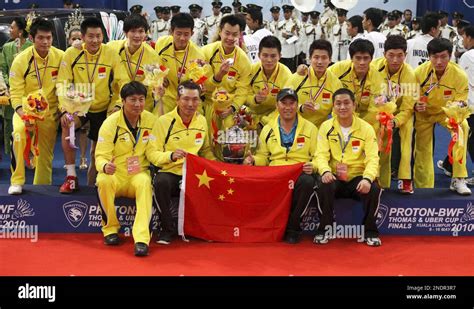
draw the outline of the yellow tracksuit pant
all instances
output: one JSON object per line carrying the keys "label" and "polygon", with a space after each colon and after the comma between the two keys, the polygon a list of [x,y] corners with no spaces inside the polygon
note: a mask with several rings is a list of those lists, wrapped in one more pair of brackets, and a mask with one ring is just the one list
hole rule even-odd
{"label": "yellow tracksuit pant", "polygon": [[[400,136],[400,142],[401,154],[400,161],[398,169],[398,179],[412,179],[411,166],[411,157],[413,152],[412,145],[413,121],[413,117],[404,124],[399,128],[398,132]],[[380,163],[379,183],[382,188],[390,188],[391,180],[391,158],[392,152],[386,153],[383,151],[381,151],[379,165]],[[383,146],[386,146],[387,139],[387,135],[385,133],[384,138],[384,142]]]}
{"label": "yellow tracksuit pant", "polygon": [[96,184],[98,188],[99,201],[102,211],[102,231],[105,236],[119,232],[120,224],[117,218],[115,206],[115,198],[119,197],[136,198],[136,213],[134,223],[132,229],[132,233],[135,243],[138,242],[149,244],[150,238],[150,233],[149,226],[152,215],[152,184],[150,175],[146,172],[141,172],[132,176],[118,174],[110,175],[103,173],[98,174]]}
{"label": "yellow tracksuit pant", "polygon": [[[57,132],[58,122],[52,117],[47,117],[42,121],[37,121],[39,138],[38,142],[39,156],[34,159],[35,165],[34,185],[52,185],[52,166],[54,147]],[[25,181],[25,162],[23,157],[23,153],[26,146],[27,137],[25,131],[25,125],[16,112],[13,117],[13,142],[12,146],[13,150],[11,164],[11,170],[12,174],[10,183],[13,185],[24,185]]]}
{"label": "yellow tracksuit pant", "polygon": [[[433,115],[424,115],[421,113],[416,113],[415,129],[416,133],[415,138],[415,155],[414,176],[415,186],[418,188],[434,188],[434,182],[433,149],[433,127],[436,122],[445,127],[446,127],[445,121],[446,117],[445,113]],[[464,148],[462,163],[457,160],[454,160],[452,178],[463,178],[467,177],[466,160],[467,143],[469,131],[469,125],[465,119],[462,124],[462,129],[464,133],[464,140],[465,150]],[[455,152],[458,146],[456,143],[453,150]]]}

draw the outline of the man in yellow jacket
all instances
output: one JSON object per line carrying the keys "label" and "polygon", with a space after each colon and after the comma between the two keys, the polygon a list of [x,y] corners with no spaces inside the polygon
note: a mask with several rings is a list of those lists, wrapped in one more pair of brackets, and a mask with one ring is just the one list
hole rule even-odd
{"label": "man in yellow jacket", "polygon": [[286,230],[285,239],[287,243],[294,244],[298,243],[301,233],[301,217],[309,206],[311,200],[314,196],[315,178],[315,172],[317,168],[314,156],[316,147],[317,128],[310,122],[297,114],[298,104],[298,97],[295,91],[290,88],[284,88],[278,93],[277,100],[277,108],[279,115],[270,121],[263,129],[260,135],[260,139],[256,154],[254,155],[249,154],[244,160],[244,164],[248,165],[267,166],[289,165],[304,162],[302,172],[297,181],[294,188],[291,211],[288,221]]}
{"label": "man in yellow jacket", "polygon": [[[412,183],[411,162],[413,151],[412,146],[413,124],[413,119],[415,99],[419,94],[419,89],[414,72],[410,65],[404,62],[406,55],[407,44],[405,37],[398,35],[392,35],[387,37],[384,46],[384,56],[373,61],[372,65],[385,76],[384,81],[383,93],[389,101],[395,100],[397,106],[397,110],[392,121],[393,129],[393,141],[392,150],[388,153],[381,151],[380,158],[380,170],[379,183],[382,188],[390,188],[391,178],[391,156],[394,151],[400,152],[400,159],[399,166],[395,167],[398,171],[398,188],[402,194],[411,194],[414,192]],[[386,143],[386,134],[383,143]]]}
{"label": "man in yellow jacket", "polygon": [[[75,160],[76,150],[70,146],[68,139],[70,123],[74,121],[76,130],[89,121],[90,127],[88,137],[92,140],[91,147],[91,161],[95,160],[94,155],[99,129],[107,116],[107,110],[116,111],[121,108],[121,101],[112,102],[110,85],[112,77],[118,84],[123,84],[128,78],[126,72],[120,64],[120,59],[114,49],[102,43],[103,37],[102,22],[93,16],[84,20],[81,25],[81,30],[83,45],[81,49],[71,47],[66,50],[59,72],[58,81],[58,90],[59,108],[61,112],[62,142],[62,149],[64,154],[67,172],[66,178],[59,192],[67,194],[78,190],[78,181],[75,168]],[[67,114],[66,110],[62,107],[67,91],[72,87],[78,91],[93,95],[93,101],[85,117],[72,116]],[[91,162],[88,172],[88,185],[94,185],[96,176],[95,163]]]}
{"label": "man in yellow jacket", "polygon": [[[54,26],[51,22],[43,19],[38,19],[33,22],[30,30],[30,34],[33,40],[33,46],[29,47],[23,51],[14,59],[10,72],[10,98],[12,106],[15,111],[13,122],[11,169],[12,173],[8,194],[21,194],[25,179],[25,168],[24,153],[30,134],[35,130],[32,123],[28,120],[22,105],[27,96],[39,90],[49,105],[49,110],[42,121],[36,120],[37,132],[36,136],[39,155],[34,159],[36,168],[33,184],[38,185],[51,185],[52,179],[52,161],[58,123],[56,119],[58,108],[58,103],[56,93],[56,81],[60,64],[64,52],[52,46]],[[35,144],[34,139],[30,144],[33,150]]]}
{"label": "man in yellow jacket", "polygon": [[154,164],[160,169],[154,179],[155,195],[160,213],[160,219],[161,231],[158,238],[157,243],[166,245],[170,243],[175,232],[170,207],[172,197],[179,196],[184,159],[187,153],[196,155],[200,155],[208,159],[216,160],[210,148],[206,118],[197,112],[202,100],[200,98],[201,90],[200,86],[191,81],[184,81],[178,87],[178,97],[177,106],[175,109],[159,118],[156,124],[158,156],[158,162]]}
{"label": "man in yellow jacket", "polygon": [[333,228],[334,218],[334,198],[362,198],[365,210],[364,223],[364,230],[365,242],[370,246],[380,246],[381,242],[376,221],[382,190],[373,183],[378,173],[379,165],[378,146],[375,132],[372,126],[354,114],[356,106],[354,93],[346,88],[341,88],[333,94],[335,117],[324,122],[319,130],[316,157],[316,162],[321,179],[321,184],[317,190],[318,210],[320,221],[314,241],[317,244],[324,244],[336,235]]}
{"label": "man in yellow jacket", "polygon": [[193,34],[194,24],[194,20],[190,14],[186,13],[178,13],[171,19],[171,35],[159,38],[155,45],[155,49],[162,65],[170,69],[165,84],[165,94],[155,107],[154,114],[160,116],[169,112],[176,108],[177,94],[178,85],[185,80],[185,76],[191,64],[197,60],[204,61],[204,55],[196,44],[190,40]]}
{"label": "man in yellow jacket", "polygon": [[369,108],[374,106],[374,100],[382,91],[381,87],[384,76],[374,68],[370,64],[373,59],[374,51],[374,46],[371,41],[363,39],[357,39],[349,47],[349,52],[351,59],[338,62],[328,69],[337,76],[342,83],[344,88],[351,90],[354,94],[356,101],[356,111],[359,117],[367,121],[372,125],[376,123],[376,113],[372,112]]}
{"label": "man in yellow jacket", "polygon": [[[146,18],[138,14],[133,14],[124,19],[123,30],[126,36],[126,40],[115,40],[106,44],[113,48],[120,58],[122,68],[127,74],[128,78],[126,82],[130,82],[135,80],[143,83],[145,79],[145,66],[160,63],[160,59],[154,49],[148,44],[144,42],[147,36],[148,24]],[[155,105],[152,88],[148,87],[145,110],[152,112]],[[120,80],[114,79],[113,84],[112,102],[119,102],[120,90],[120,82],[125,82]],[[109,105],[109,109],[113,109],[115,106]]]}
{"label": "man in yellow jacket", "polygon": [[102,230],[104,237],[104,244],[109,245],[118,245],[120,241],[119,236],[120,223],[117,218],[115,206],[115,198],[121,196],[136,199],[136,213],[132,231],[135,244],[135,255],[144,256],[148,254],[148,247],[150,239],[150,232],[149,228],[152,215],[152,186],[150,174],[148,168],[150,163],[159,164],[159,157],[156,146],[156,134],[153,130],[156,120],[154,115],[144,110],[147,93],[146,87],[136,80],[124,85],[121,91],[123,106],[122,110],[113,114],[106,119],[100,129],[97,142],[95,166],[98,171],[97,183],[99,202],[102,212]]}
{"label": "man in yellow jacket", "polygon": [[331,61],[332,53],[332,47],[331,43],[325,40],[315,40],[310,46],[309,52],[311,65],[302,77],[298,72],[294,73],[289,83],[294,90],[295,88],[299,98],[299,111],[302,116],[319,128],[322,123],[326,120],[332,111],[332,97],[334,92],[342,87],[342,83],[334,73],[327,69]]}
{"label": "man in yellow jacket", "polygon": [[281,44],[279,39],[274,36],[267,36],[260,41],[259,48],[259,57],[260,61],[252,65],[250,80],[250,86],[252,91],[249,92],[245,105],[249,107],[255,122],[259,125],[259,129],[271,121],[272,117],[277,115],[276,108],[276,97],[279,92],[285,85],[292,76],[291,72],[286,66],[279,62],[281,55]]}
{"label": "man in yellow jacket", "polygon": [[[422,98],[415,106],[416,115],[415,128],[415,157],[414,174],[415,186],[421,188],[434,188],[433,150],[433,126],[437,123],[445,127],[447,126],[445,120],[447,116],[442,109],[450,101],[460,101],[467,102],[468,94],[468,77],[462,68],[450,61],[453,45],[448,39],[437,38],[430,41],[427,47],[430,60],[421,65],[414,71],[420,87],[420,93]],[[471,191],[466,184],[467,171],[466,166],[466,146],[462,151],[462,158],[453,158],[453,170],[450,190],[462,195],[470,195]],[[459,125],[464,133],[462,143],[467,146],[469,127],[466,119]],[[459,142],[453,146],[453,155],[458,152]]]}

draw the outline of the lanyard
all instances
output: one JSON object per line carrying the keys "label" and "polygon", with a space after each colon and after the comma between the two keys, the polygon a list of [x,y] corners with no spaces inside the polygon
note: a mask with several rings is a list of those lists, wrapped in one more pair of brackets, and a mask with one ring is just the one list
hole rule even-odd
{"label": "lanyard", "polygon": [[35,70],[38,84],[40,90],[41,89],[42,89],[43,82],[46,75],[46,71],[48,62],[48,58],[47,57],[46,62],[43,69],[43,76],[42,80],[41,78],[37,62],[36,58],[33,50],[33,57]]}
{"label": "lanyard", "polygon": [[136,78],[144,54],[145,48],[142,48],[142,50],[140,53],[136,66],[135,72],[133,75],[131,65],[131,60],[128,54],[127,50],[125,50],[126,59],[130,77],[133,82]]}
{"label": "lanyard", "polygon": [[428,96],[430,92],[434,90],[434,88],[438,86],[441,80],[445,74],[447,70],[447,68],[446,67],[445,71],[439,80],[435,83],[431,82],[433,81],[433,71],[431,72],[430,79],[430,85],[428,89],[424,94],[424,96]]}
{"label": "lanyard", "polygon": [[[185,52],[182,63],[180,68],[178,70],[179,65],[177,66],[177,70],[178,84],[180,84],[181,78],[182,78],[184,74],[184,70],[187,60],[189,52],[189,42],[188,45],[185,50]],[[178,64],[178,59],[176,55],[176,50],[174,50],[174,57],[176,61],[176,64]]]}
{"label": "lanyard", "polygon": [[347,140],[348,141],[343,141],[343,137],[342,139],[339,133],[337,133],[338,135],[339,140],[342,152],[342,158],[343,158],[345,151],[346,148],[349,143],[350,139],[351,139],[352,133],[349,134]]}
{"label": "lanyard", "polygon": [[[391,80],[391,77],[389,76],[388,69],[387,70],[387,77],[389,97],[392,98],[398,98],[400,94],[400,81],[403,69],[403,66],[399,73],[398,80],[397,84],[395,85],[394,86]],[[393,89],[394,88],[396,89]]]}
{"label": "lanyard", "polygon": [[[360,84],[360,96],[358,102],[356,99],[356,103],[357,105],[361,102],[363,91],[364,93],[364,89],[368,73],[367,73],[365,77],[363,79]],[[353,79],[354,93],[356,93],[356,84],[354,83],[354,79]]]}
{"label": "lanyard", "polygon": [[89,83],[93,83],[94,77],[95,72],[98,65],[99,60],[101,53],[100,51],[95,62],[94,67],[92,73],[92,77],[89,73],[89,64],[87,55],[87,51],[84,55],[85,57],[86,66],[88,81],[89,79]]}
{"label": "lanyard", "polygon": [[[261,70],[262,72],[262,78],[264,82],[265,88],[269,89],[269,85],[270,78],[268,79],[266,79],[265,73],[263,67],[263,65]],[[272,91],[275,87],[275,85],[279,72],[280,67],[277,63],[277,71],[273,80],[272,85]]]}
{"label": "lanyard", "polygon": [[326,75],[324,80],[320,87],[320,88],[317,93],[313,96],[312,93],[313,88],[311,82],[311,72],[309,72],[310,89],[310,95],[309,93],[310,99],[313,103],[315,103],[318,97],[319,97],[323,90],[327,79],[327,72],[325,73]]}

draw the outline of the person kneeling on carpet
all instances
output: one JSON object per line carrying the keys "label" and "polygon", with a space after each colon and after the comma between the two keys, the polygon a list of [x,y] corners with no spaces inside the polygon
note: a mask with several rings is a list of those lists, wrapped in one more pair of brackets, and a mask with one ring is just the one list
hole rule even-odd
{"label": "person kneeling on carpet", "polygon": [[365,211],[364,222],[364,234],[366,244],[370,246],[380,246],[381,242],[376,222],[377,214],[382,190],[373,182],[377,175],[379,167],[378,144],[374,129],[370,124],[355,115],[356,104],[354,94],[349,89],[341,88],[333,94],[333,112],[335,116],[322,124],[319,131],[316,155],[316,163],[321,179],[321,185],[316,189],[320,222],[313,242],[317,244],[325,244],[335,236],[331,231],[334,220],[334,198],[345,198],[362,199]]}
{"label": "person kneeling on carpet", "polygon": [[156,135],[153,129],[156,119],[154,115],[144,110],[147,93],[146,87],[139,82],[133,81],[123,86],[120,93],[123,104],[122,110],[113,114],[106,119],[100,128],[97,146],[95,154],[95,162],[98,173],[96,184],[98,190],[99,204],[102,211],[102,231],[104,235],[104,244],[109,245],[118,245],[120,241],[119,234],[120,224],[117,218],[115,207],[115,197],[121,197],[136,198],[136,213],[132,231],[135,244],[135,256],[148,256],[148,245],[151,237],[149,227],[152,214],[152,187],[151,178],[148,168],[151,162],[156,165],[160,164],[160,157],[156,147]]}

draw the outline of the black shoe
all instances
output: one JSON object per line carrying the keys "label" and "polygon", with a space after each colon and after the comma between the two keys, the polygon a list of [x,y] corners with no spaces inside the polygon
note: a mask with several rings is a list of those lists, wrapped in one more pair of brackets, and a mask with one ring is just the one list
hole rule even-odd
{"label": "black shoe", "polygon": [[147,256],[148,254],[148,245],[144,243],[140,242],[136,242],[135,245],[134,252],[135,256]]}
{"label": "black shoe", "polygon": [[156,243],[164,245],[169,245],[171,242],[173,234],[169,232],[165,232],[161,231],[156,242]]}
{"label": "black shoe", "polygon": [[300,238],[299,234],[291,233],[287,233],[285,236],[284,241],[289,244],[295,244],[299,243],[300,239]]}
{"label": "black shoe", "polygon": [[107,245],[112,245],[110,246],[118,245],[120,243],[120,239],[118,234],[116,233],[112,234],[110,234],[104,237],[104,244]]}

